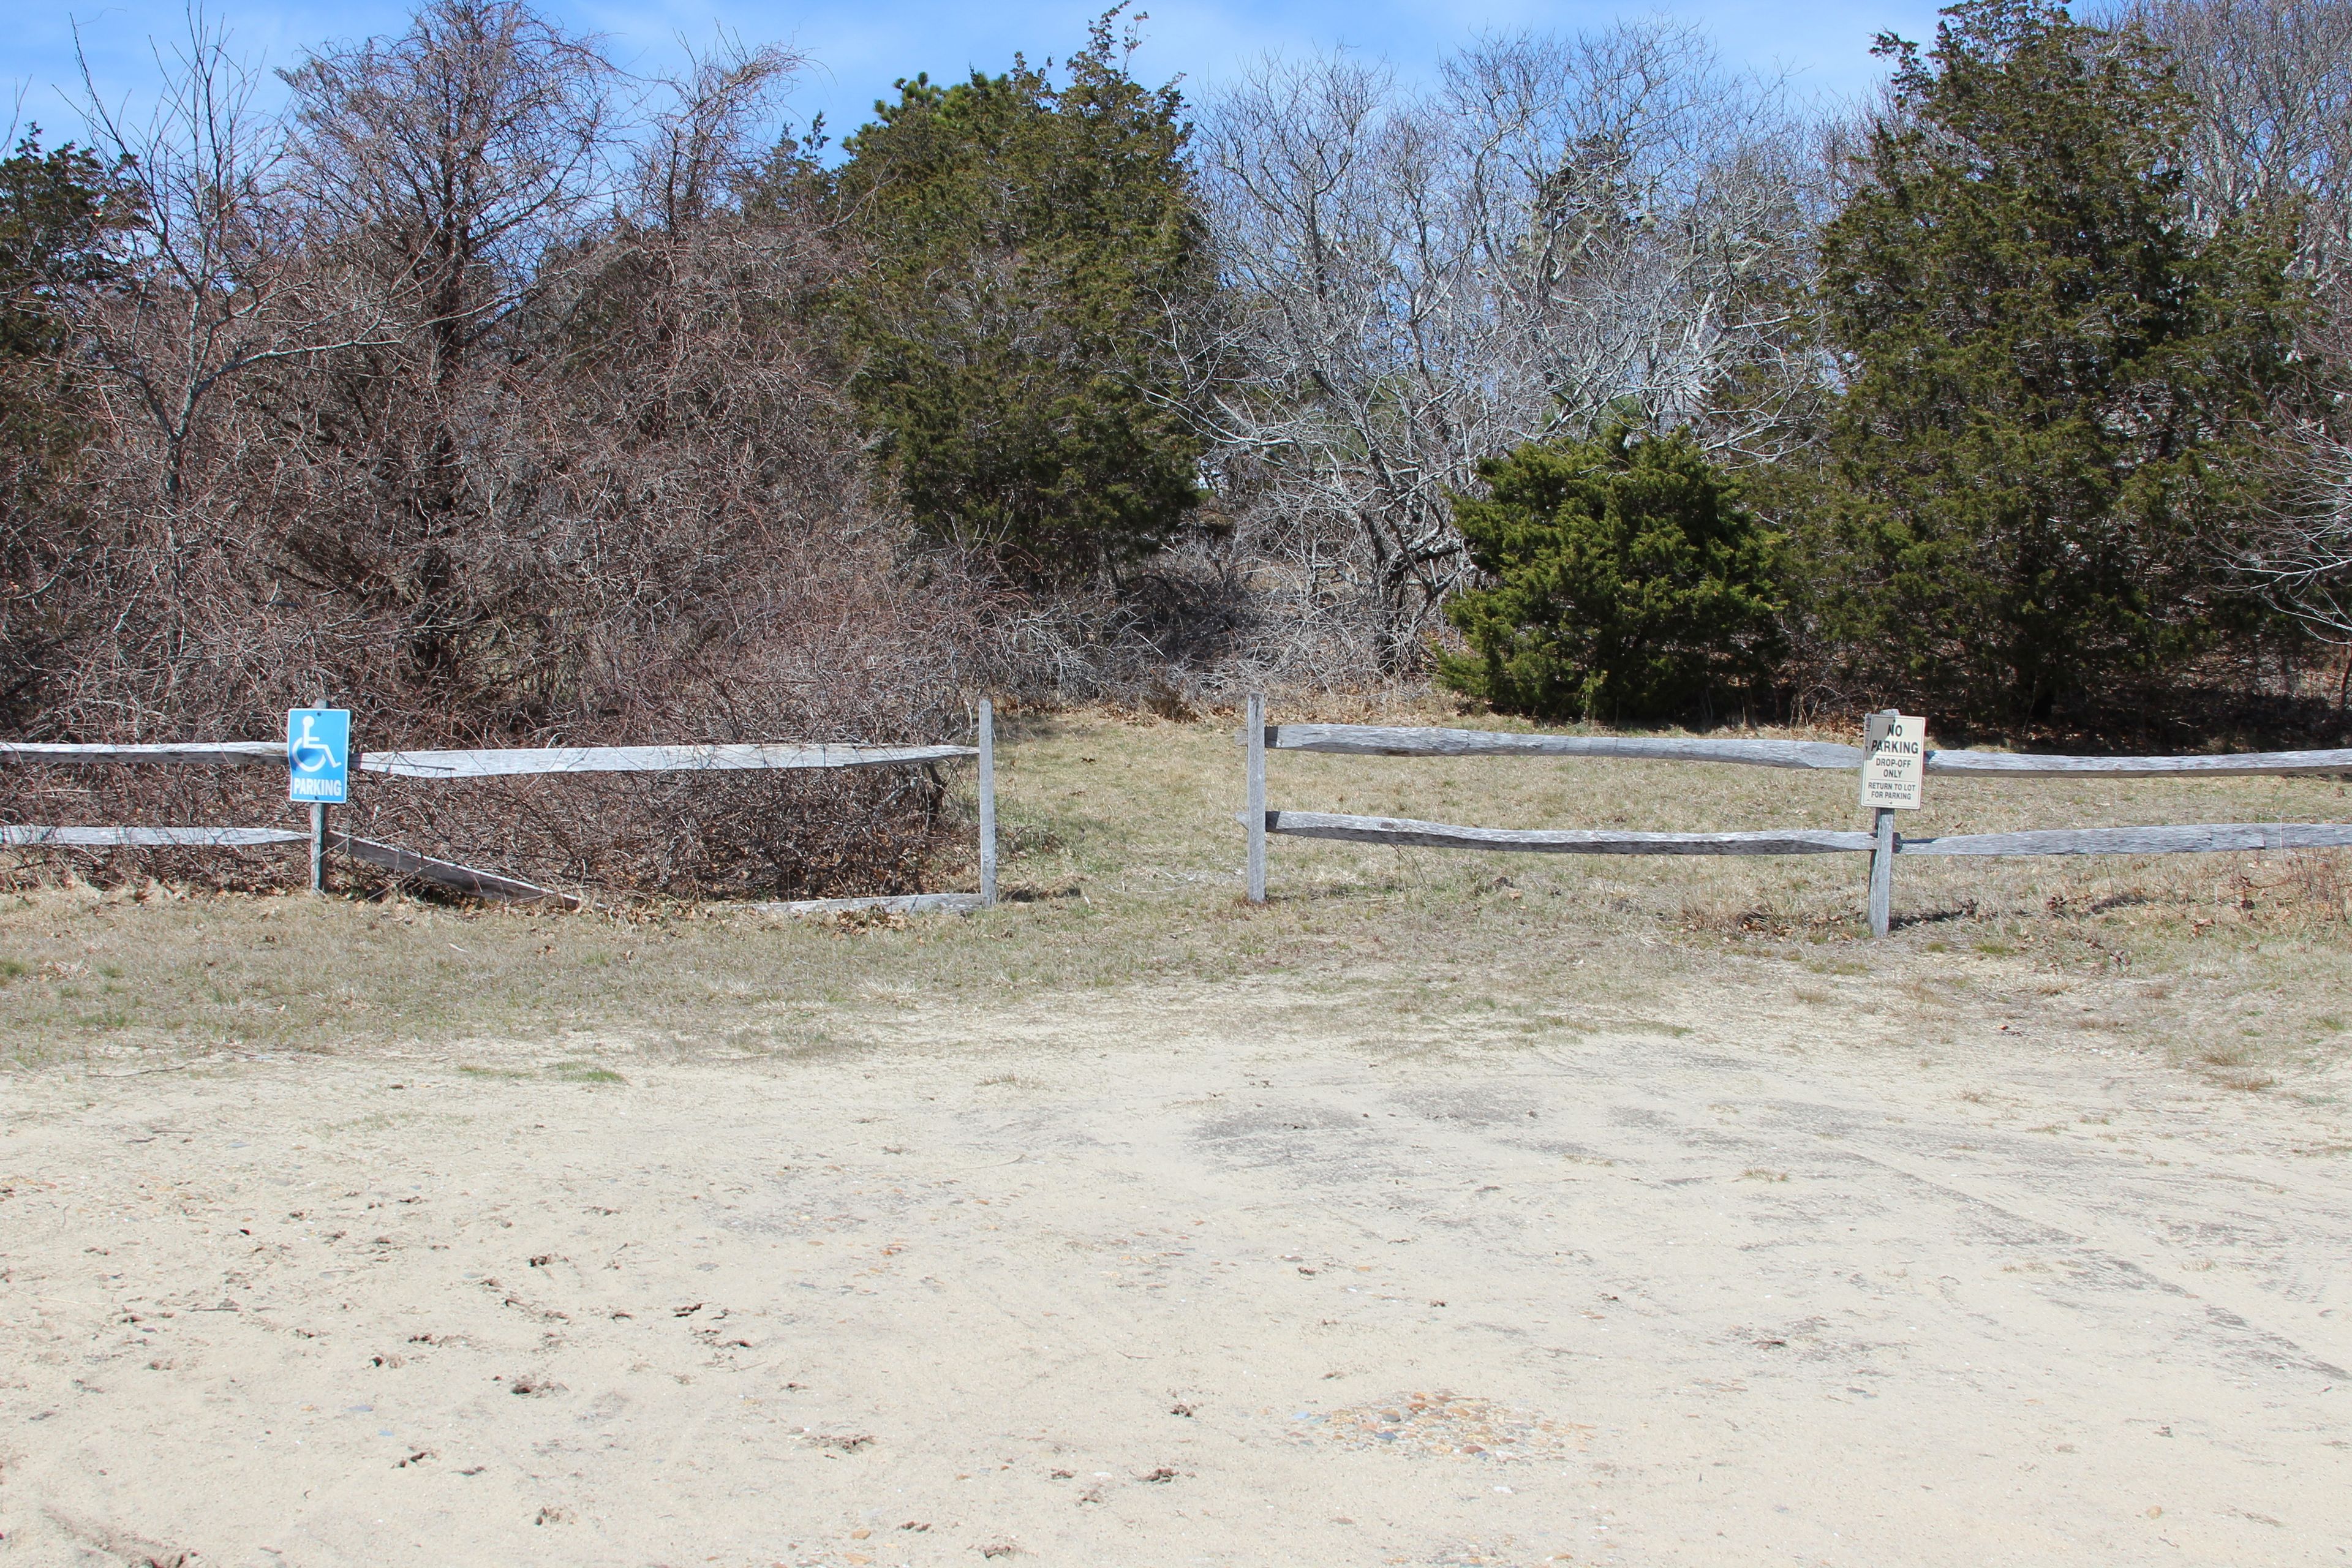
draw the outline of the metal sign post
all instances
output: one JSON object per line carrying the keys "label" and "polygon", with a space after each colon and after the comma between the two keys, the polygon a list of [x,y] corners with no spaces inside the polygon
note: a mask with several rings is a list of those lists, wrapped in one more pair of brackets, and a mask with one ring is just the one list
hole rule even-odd
{"label": "metal sign post", "polygon": [[289,710],[287,751],[289,776],[289,800],[310,805],[310,890],[322,893],[328,806],[348,802],[350,715],[347,710],[301,709]]}

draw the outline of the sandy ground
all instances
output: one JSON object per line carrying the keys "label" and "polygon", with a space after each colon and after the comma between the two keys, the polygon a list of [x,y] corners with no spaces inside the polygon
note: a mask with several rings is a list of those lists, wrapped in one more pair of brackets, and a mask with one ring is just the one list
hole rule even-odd
{"label": "sandy ground", "polygon": [[1657,998],[1663,1029],[1491,1037],[1333,1024],[1313,995],[1265,983],[1214,995],[1129,988],[998,1015],[906,1014],[852,1044],[740,1061],[633,1052],[614,1042],[197,1063],[180,1070],[49,1069],[0,1079],[0,1559],[32,1563],[933,1564],[1006,1558],[1069,1564],[2321,1563],[2352,1561],[2351,1082],[2239,1094],[2079,1034],[1982,1026],[1918,1047],[1888,1017],[1834,1038],[1759,984]]}

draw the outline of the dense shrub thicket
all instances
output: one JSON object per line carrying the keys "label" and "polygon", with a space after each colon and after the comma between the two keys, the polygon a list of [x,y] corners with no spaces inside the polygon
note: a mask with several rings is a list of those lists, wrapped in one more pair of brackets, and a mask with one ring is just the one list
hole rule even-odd
{"label": "dense shrub thicket", "polygon": [[[949,736],[982,683],[1048,698],[1113,689],[1181,705],[1244,683],[1443,679],[1501,709],[1622,722],[1921,703],[1942,721],[2028,732],[2301,699],[2352,629],[2352,8],[2338,0],[2146,0],[2094,26],[2043,0],[1962,0],[1927,46],[1883,37],[1892,79],[1877,102],[1824,119],[1717,62],[1702,34],[1663,20],[1476,44],[1415,89],[1352,57],[1270,64],[1199,105],[1136,81],[1116,10],[1067,60],[941,86],[916,75],[840,145],[777,130],[797,59],[777,48],[722,51],[650,94],[523,0],[426,0],[404,33],[315,50],[282,72],[282,105],[201,26],[146,121],[93,103],[75,142],[25,135],[0,166],[0,733],[82,741],[268,734],[289,704],[352,706],[368,744]],[[676,890],[904,885],[940,841],[938,780],[372,793],[385,836],[563,879]],[[47,778],[19,771],[2,807],[16,821],[264,811],[259,782]]]}
{"label": "dense shrub thicket", "polygon": [[[61,156],[89,195],[50,226],[53,268],[20,268],[20,312],[51,311],[63,349],[36,362],[72,385],[73,460],[16,460],[39,502],[11,501],[1,628],[17,737],[103,741],[273,735],[289,705],[348,706],[365,747],[800,738],[942,740],[962,731],[982,655],[981,586],[954,556],[926,548],[870,489],[856,416],[805,315],[848,264],[816,215],[748,206],[783,58],[755,52],[708,62],[640,123],[616,124],[614,68],[522,5],[440,0],[404,35],[313,55],[290,72],[286,112],[257,116],[214,51],[112,161],[24,149],[6,190],[45,189]],[[938,781],[864,775],[817,781],[735,776],[659,783],[358,789],[349,826],[436,853],[570,882],[672,890],[905,886],[946,826]],[[103,776],[13,769],[8,810],[21,821],[268,821],[282,811],[283,780],[165,770]]]}

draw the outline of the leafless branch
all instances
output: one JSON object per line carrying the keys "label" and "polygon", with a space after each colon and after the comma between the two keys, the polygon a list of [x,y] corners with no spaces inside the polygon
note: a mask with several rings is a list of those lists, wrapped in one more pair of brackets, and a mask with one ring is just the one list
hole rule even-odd
{"label": "leafless branch", "polygon": [[1571,37],[1493,37],[1449,59],[1435,91],[1403,92],[1387,68],[1346,54],[1264,65],[1208,109],[1200,135],[1202,168],[1228,290],[1223,316],[1201,333],[1204,399],[1227,471],[1257,483],[1264,548],[1304,574],[1303,599],[1370,624],[1382,669],[1410,667],[1434,629],[1440,604],[1469,572],[1448,499],[1473,485],[1478,462],[1528,441],[1581,432],[1613,405],[1662,424],[1694,426],[1717,447],[1769,455],[1784,437],[1789,405],[1816,386],[1814,369],[1791,349],[1792,305],[1808,263],[1805,142],[1771,85],[1724,72],[1696,31],[1659,21]]}

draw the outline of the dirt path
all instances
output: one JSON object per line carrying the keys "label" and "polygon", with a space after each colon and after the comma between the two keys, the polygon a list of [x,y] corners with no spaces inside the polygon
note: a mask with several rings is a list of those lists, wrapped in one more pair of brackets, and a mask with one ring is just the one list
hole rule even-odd
{"label": "dirt path", "polygon": [[907,1017],[867,1045],[749,1062],[595,1055],[615,1083],[539,1052],[478,1045],[428,1057],[269,1060],[134,1076],[25,1075],[0,1084],[0,1557],[28,1563],[834,1564],[1031,1560],[1066,1564],[2337,1563],[2352,1541],[2352,1202],[2342,1083],[2240,1095],[2070,1036],[1977,1032],[1929,1047],[1812,1037],[1762,993],[1725,986],[1659,1003],[1658,1017],[1686,1031],[1460,1038],[1333,1028],[1307,996],[1267,988],[1203,1006],[1176,995],[1107,992],[1054,1014]]}

